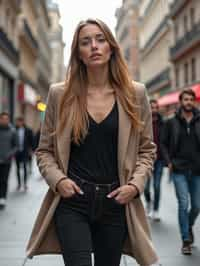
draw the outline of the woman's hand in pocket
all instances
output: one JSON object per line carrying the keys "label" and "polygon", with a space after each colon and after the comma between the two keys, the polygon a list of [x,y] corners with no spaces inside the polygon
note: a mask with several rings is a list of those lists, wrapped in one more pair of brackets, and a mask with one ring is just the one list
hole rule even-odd
{"label": "woman's hand in pocket", "polygon": [[124,185],[114,190],[106,196],[109,198],[115,198],[116,201],[120,204],[126,204],[130,201],[136,196],[138,192],[136,188],[134,186],[128,185]]}
{"label": "woman's hand in pocket", "polygon": [[66,198],[70,198],[72,197],[77,193],[82,195],[83,193],[83,192],[80,188],[74,181],[69,178],[64,178],[60,181],[59,181],[56,187],[58,192],[61,196],[61,197]]}

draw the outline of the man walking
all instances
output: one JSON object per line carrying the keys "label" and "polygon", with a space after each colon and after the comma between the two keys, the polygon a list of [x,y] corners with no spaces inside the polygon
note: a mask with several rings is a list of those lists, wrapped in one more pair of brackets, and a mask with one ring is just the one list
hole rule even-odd
{"label": "man walking", "polygon": [[24,120],[23,117],[18,117],[16,120],[16,125],[18,140],[19,144],[19,148],[15,156],[17,169],[17,173],[18,185],[17,190],[20,190],[22,186],[21,169],[22,166],[24,171],[23,185],[25,192],[28,188],[27,183],[27,166],[30,154],[32,153],[33,145],[33,137],[32,130],[25,126]]}
{"label": "man walking", "polygon": [[5,112],[1,112],[3,113],[0,113],[0,208],[1,210],[5,208],[6,204],[7,193],[8,187],[8,178],[11,165],[11,160],[17,149],[17,138],[15,129],[10,126],[9,123],[9,114]]}
{"label": "man walking", "polygon": [[[190,89],[186,89],[181,92],[179,97],[180,109],[176,112],[175,116],[167,121],[165,130],[162,141],[163,154],[172,175],[172,179],[174,183],[176,195],[178,202],[178,216],[181,235],[183,243],[181,250],[184,255],[192,255],[191,244],[194,242],[193,227],[200,211],[200,165],[199,161],[200,155],[200,113],[195,107],[195,93]],[[190,210],[187,209],[191,206]]]}
{"label": "man walking", "polygon": [[[157,147],[157,158],[155,162],[154,163],[153,178],[148,180],[145,187],[144,193],[145,199],[147,203],[147,215],[156,221],[160,221],[159,211],[160,199],[160,193],[161,181],[163,166],[163,160],[162,158],[160,146],[161,132],[163,128],[163,121],[162,117],[159,112],[159,108],[158,103],[156,100],[150,100],[151,109],[152,113],[153,133],[154,142],[156,143]],[[153,197],[154,195],[153,202],[152,201],[150,187],[152,180],[153,182]],[[152,206],[152,202],[153,204],[153,210],[151,210]]]}

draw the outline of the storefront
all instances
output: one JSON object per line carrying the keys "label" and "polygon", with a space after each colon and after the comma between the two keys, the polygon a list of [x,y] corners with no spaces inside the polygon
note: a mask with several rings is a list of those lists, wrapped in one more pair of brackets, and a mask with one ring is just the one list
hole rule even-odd
{"label": "storefront", "polygon": [[0,71],[0,112],[6,111],[7,112],[13,117],[14,107],[14,80],[10,78],[4,74]]}
{"label": "storefront", "polygon": [[[180,91],[175,91],[165,95],[159,98],[158,101],[159,107],[161,108],[161,112],[162,112],[168,116],[172,114],[178,106],[179,100],[179,95],[181,91],[179,90]],[[190,88],[195,92],[197,101],[197,105],[200,105],[200,83],[190,86]]]}
{"label": "storefront", "polygon": [[20,110],[20,114],[24,117],[25,121],[26,124],[34,130],[35,128],[36,130],[39,125],[40,121],[40,115],[38,109],[37,111],[37,107],[38,95],[33,87],[29,84],[20,81],[18,85],[18,103]]}

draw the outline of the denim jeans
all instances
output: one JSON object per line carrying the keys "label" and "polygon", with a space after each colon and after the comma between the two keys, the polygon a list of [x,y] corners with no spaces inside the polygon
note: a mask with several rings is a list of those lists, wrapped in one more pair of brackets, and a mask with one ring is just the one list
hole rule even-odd
{"label": "denim jeans", "polygon": [[[178,202],[178,215],[180,230],[182,238],[183,241],[189,239],[189,228],[193,226],[198,215],[200,211],[200,176],[193,176],[190,174],[187,175],[174,173],[172,175],[172,179],[174,183],[176,195]],[[189,205],[191,206],[189,211]]]}
{"label": "denim jeans", "polygon": [[61,247],[64,261],[66,266],[92,266],[91,255],[92,251],[94,255],[95,266],[119,266],[123,247],[127,233],[127,227],[125,213],[125,206],[118,203],[113,199],[107,198],[108,193],[118,187],[120,183],[106,184],[102,185],[98,184],[90,183],[79,178],[72,178],[80,187],[84,193],[83,195],[76,194],[71,198],[65,199],[61,199],[56,210],[54,218],[58,237]]}
{"label": "denim jeans", "polygon": [[[161,181],[163,166],[163,162],[160,160],[156,160],[154,164],[153,177],[152,176],[153,182],[154,197],[153,204],[153,208],[156,212],[159,208],[160,202],[160,191]],[[150,192],[151,178],[149,178],[146,183],[144,193],[145,199],[149,204],[151,201],[151,194]]]}

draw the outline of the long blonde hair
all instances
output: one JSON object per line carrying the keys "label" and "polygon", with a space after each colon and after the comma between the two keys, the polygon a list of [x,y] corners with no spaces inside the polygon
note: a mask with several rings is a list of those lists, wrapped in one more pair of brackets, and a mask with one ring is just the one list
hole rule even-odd
{"label": "long blonde hair", "polygon": [[141,126],[141,122],[138,113],[138,107],[136,103],[136,97],[132,81],[129,74],[127,66],[121,52],[120,48],[115,39],[111,31],[105,23],[98,19],[88,19],[85,21],[81,21],[78,25],[74,34],[71,49],[71,54],[67,70],[63,96],[61,99],[59,113],[59,119],[60,123],[58,129],[58,134],[61,133],[65,126],[67,119],[71,116],[72,130],[72,140],[77,144],[81,142],[85,137],[87,135],[89,122],[88,117],[86,100],[87,98],[87,88],[88,84],[87,71],[86,67],[79,57],[79,34],[81,29],[88,24],[96,24],[102,31],[111,48],[112,54],[109,63],[109,80],[110,84],[114,89],[124,109],[130,117],[133,126],[138,130]]}

